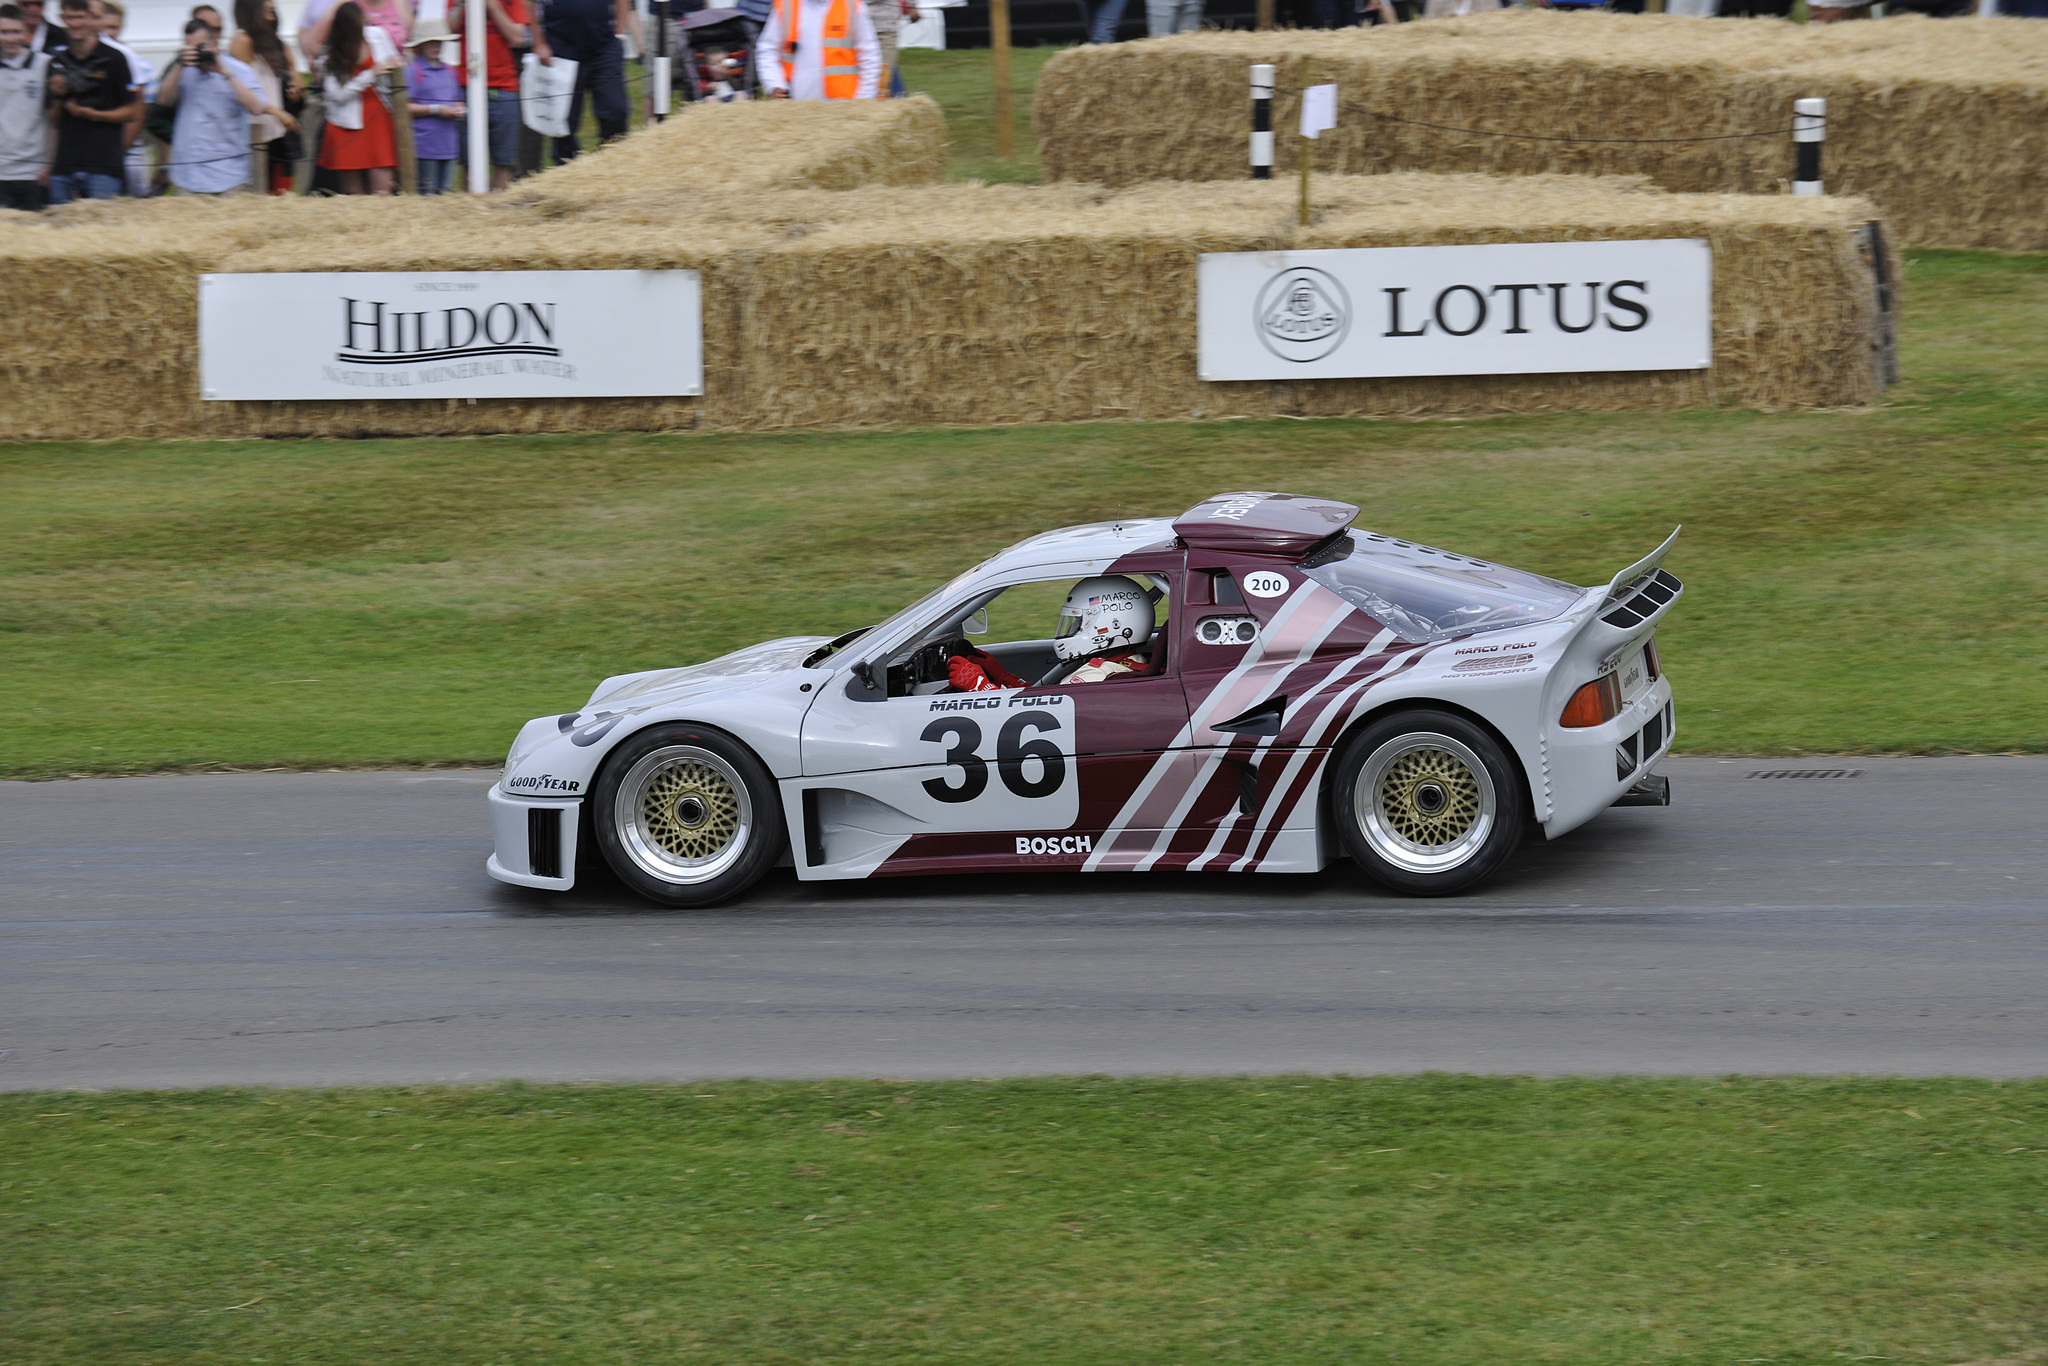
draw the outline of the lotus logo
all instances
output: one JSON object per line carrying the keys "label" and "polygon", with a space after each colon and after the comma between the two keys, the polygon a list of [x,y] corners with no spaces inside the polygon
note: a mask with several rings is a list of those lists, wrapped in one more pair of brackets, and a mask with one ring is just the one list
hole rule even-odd
{"label": "lotus logo", "polygon": [[1305,363],[1329,356],[1345,339],[1353,316],[1350,301],[1341,284],[1327,272],[1309,267],[1295,267],[1276,274],[1260,292],[1255,305],[1255,321],[1260,339],[1270,351],[1286,360]]}

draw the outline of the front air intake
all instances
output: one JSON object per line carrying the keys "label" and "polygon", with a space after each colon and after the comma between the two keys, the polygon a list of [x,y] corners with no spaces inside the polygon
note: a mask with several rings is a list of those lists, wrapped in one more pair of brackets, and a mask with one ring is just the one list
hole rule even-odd
{"label": "front air intake", "polygon": [[528,810],[528,843],[529,871],[533,876],[552,879],[561,877],[561,818],[564,813],[557,809],[536,807]]}

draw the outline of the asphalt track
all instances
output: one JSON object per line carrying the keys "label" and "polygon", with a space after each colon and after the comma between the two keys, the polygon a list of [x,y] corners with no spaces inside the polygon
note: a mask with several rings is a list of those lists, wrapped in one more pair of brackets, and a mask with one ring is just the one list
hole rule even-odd
{"label": "asphalt track", "polygon": [[[1673,761],[1673,807],[1613,810],[1561,842],[1530,845],[1481,893],[1446,902],[1410,902],[1374,891],[1342,864],[1317,877],[1047,875],[802,886],[784,871],[745,904],[698,914],[653,911],[608,882],[559,896],[500,887],[484,876],[486,772],[236,775],[0,785],[0,1088],[857,1075],[915,1078],[1052,1073],[1400,1072],[2048,1074],[2047,758]],[[1854,778],[1751,778],[1778,770],[1862,769]]]}

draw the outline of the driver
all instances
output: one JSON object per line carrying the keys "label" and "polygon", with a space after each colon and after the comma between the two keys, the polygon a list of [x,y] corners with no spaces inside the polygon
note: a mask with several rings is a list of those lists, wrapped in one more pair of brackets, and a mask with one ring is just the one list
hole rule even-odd
{"label": "driver", "polygon": [[1084,661],[1064,676],[1067,683],[1091,683],[1145,668],[1150,658],[1146,649],[1156,624],[1151,596],[1144,587],[1129,577],[1117,575],[1085,579],[1074,585],[1059,613],[1053,652],[1062,661]]}

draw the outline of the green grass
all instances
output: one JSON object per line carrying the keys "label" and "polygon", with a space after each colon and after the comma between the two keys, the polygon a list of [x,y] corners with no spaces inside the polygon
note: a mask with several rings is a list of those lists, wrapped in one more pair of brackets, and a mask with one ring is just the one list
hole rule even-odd
{"label": "green grass", "polygon": [[1040,176],[1036,137],[1030,119],[1036,83],[1043,65],[1059,47],[1014,48],[1012,55],[1013,155],[1006,158],[995,155],[996,118],[989,51],[983,50],[936,51],[915,49],[902,52],[900,61],[906,87],[913,92],[928,94],[940,104],[946,117],[949,155],[948,180],[977,180],[989,183],[1039,183]]}
{"label": "green grass", "polygon": [[1329,1363],[1735,1363],[1952,1362],[2024,1353],[2048,1336],[2048,1084],[1971,1081],[1555,1081],[1425,1078],[787,1084],[0,1095],[1,1362],[50,1363],[848,1362]]}
{"label": "green grass", "polygon": [[0,773],[18,776],[188,768],[493,762],[526,717],[575,708],[603,675],[699,660],[780,633],[835,633],[873,621],[1003,545],[1049,527],[1114,515],[1176,512],[1214,490],[1278,486],[1358,501],[1369,526],[1583,582],[1601,581],[1685,522],[1672,565],[1690,592],[1660,636],[1689,752],[1919,752],[2048,750],[2048,258],[1923,252],[1911,263],[1903,384],[1881,411],[1770,415],[1744,411],[1507,417],[1469,422],[1179,422],[791,435],[710,434],[340,442],[57,443],[0,447],[0,687],[12,714],[0,737]]}

